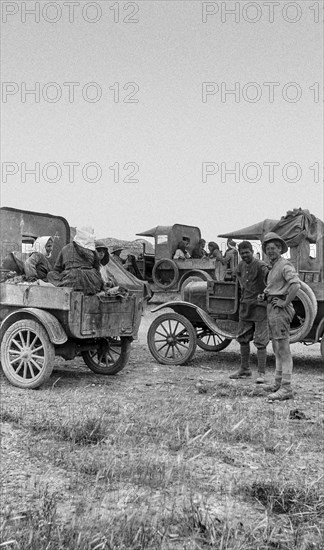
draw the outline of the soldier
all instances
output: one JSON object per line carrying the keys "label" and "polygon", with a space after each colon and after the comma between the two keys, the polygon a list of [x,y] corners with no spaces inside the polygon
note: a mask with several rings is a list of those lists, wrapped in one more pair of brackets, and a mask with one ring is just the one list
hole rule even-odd
{"label": "soldier", "polygon": [[268,276],[267,283],[264,293],[268,303],[267,310],[269,330],[269,334],[271,339],[276,362],[275,379],[275,383],[273,387],[273,392],[268,397],[269,400],[283,400],[293,398],[293,393],[291,387],[291,381],[293,365],[293,359],[290,351],[289,338],[290,325],[295,313],[292,303],[297,294],[300,287],[300,280],[296,271],[289,261],[281,257],[288,249],[287,243],[274,232],[271,232],[265,235],[262,245],[263,250],[269,258],[271,265],[271,269]]}
{"label": "soldier", "polygon": [[238,247],[239,253],[242,259],[239,263],[234,274],[238,279],[241,289],[241,295],[239,313],[238,335],[237,340],[240,344],[241,364],[239,370],[229,376],[232,379],[244,379],[252,376],[249,362],[250,354],[250,343],[252,339],[257,349],[258,371],[258,376],[255,382],[261,384],[265,382],[266,357],[266,347],[269,341],[266,304],[258,301],[258,295],[263,292],[266,285],[266,277],[268,273],[268,267],[264,262],[254,258],[252,244],[248,241],[242,241]]}

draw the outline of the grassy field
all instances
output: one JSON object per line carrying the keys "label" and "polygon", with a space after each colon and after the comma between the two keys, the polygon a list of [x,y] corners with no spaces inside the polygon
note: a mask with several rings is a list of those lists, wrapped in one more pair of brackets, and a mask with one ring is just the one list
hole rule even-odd
{"label": "grassy field", "polygon": [[[90,550],[193,549],[246,550],[317,550],[324,548],[323,433],[323,370],[318,348],[296,348],[294,381],[297,399],[283,403],[269,404],[264,395],[256,393],[253,381],[230,381],[227,375],[237,367],[239,357],[236,343],[217,355],[198,350],[190,366],[172,367],[156,364],[145,345],[145,320],[140,339],[134,344],[129,365],[117,377],[99,377],[88,370],[80,359],[66,363],[59,360],[49,383],[37,391],[24,391],[9,385],[2,375],[1,390],[2,443],[1,448],[2,480],[1,548],[28,550]],[[268,373],[273,374],[274,359],[270,356]]]}

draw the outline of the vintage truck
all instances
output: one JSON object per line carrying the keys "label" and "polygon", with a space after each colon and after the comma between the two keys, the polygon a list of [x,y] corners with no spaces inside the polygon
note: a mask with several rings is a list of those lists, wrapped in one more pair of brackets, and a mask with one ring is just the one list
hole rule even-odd
{"label": "vintage truck", "polygon": [[[4,374],[13,385],[23,388],[37,388],[49,378],[53,370],[55,355],[61,356],[68,360],[80,355],[88,367],[95,373],[106,375],[112,375],[124,368],[130,355],[131,343],[137,335],[141,319],[144,297],[144,285],[121,267],[111,257],[109,267],[118,283],[129,291],[125,297],[106,295],[102,293],[89,296],[66,287],[59,288],[21,281],[11,285],[10,279],[6,279],[7,269],[1,267],[0,297],[0,321],[1,363]],[[70,228],[68,222],[62,217],[4,207],[0,209],[0,229],[1,241],[0,256],[1,266],[8,256],[18,260],[24,260],[30,251],[30,247],[37,236],[52,235],[54,242],[52,257],[53,264],[62,247],[70,241]]]}
{"label": "vintage truck", "polygon": [[148,280],[152,285],[152,291],[181,291],[189,281],[197,280],[208,281],[215,279],[215,259],[206,257],[199,259],[193,259],[177,260],[173,259],[179,241],[186,240],[189,244],[188,252],[190,254],[201,238],[201,233],[198,227],[179,224],[175,224],[171,226],[158,226],[143,232],[136,234],[139,236],[154,238],[155,254],[147,254],[144,247],[142,258],[136,262],[142,274],[144,280]]}
{"label": "vintage truck", "polygon": [[[217,352],[227,347],[237,334],[240,291],[238,283],[234,281],[218,281],[210,280],[206,282],[191,282],[185,287],[180,301],[168,302],[151,311],[155,312],[167,308],[173,312],[166,312],[153,320],[148,332],[148,346],[155,359],[162,364],[184,364],[193,357],[197,345],[205,350]],[[291,343],[302,342],[306,345],[320,342],[321,354],[324,358],[324,223],[306,210],[294,209],[278,220],[267,219],[248,227],[218,236],[241,240],[262,241],[265,234],[272,230],[280,235],[289,246],[290,260],[297,270],[301,280],[301,288],[293,304],[296,312],[291,324],[290,337]]]}

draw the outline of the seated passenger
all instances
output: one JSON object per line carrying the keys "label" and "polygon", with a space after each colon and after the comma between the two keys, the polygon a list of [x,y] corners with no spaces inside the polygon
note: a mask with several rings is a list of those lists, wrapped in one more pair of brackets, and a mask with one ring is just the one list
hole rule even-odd
{"label": "seated passenger", "polygon": [[198,242],[198,243],[194,248],[192,252],[192,258],[202,258],[208,255],[204,248],[206,244],[206,242],[204,239],[200,239]]}
{"label": "seated passenger", "polygon": [[173,259],[177,259],[184,260],[190,258],[190,254],[188,253],[187,249],[190,243],[183,240],[178,243],[178,247],[173,257]]}
{"label": "seated passenger", "polygon": [[100,259],[100,273],[104,282],[104,286],[108,289],[113,287],[120,286],[131,291],[136,290],[142,290],[144,299],[149,299],[152,295],[149,285],[146,281],[140,281],[128,271],[125,270],[123,266],[117,260],[116,256],[112,254],[109,255],[108,249],[103,241],[96,241],[96,250]]}
{"label": "seated passenger", "polygon": [[121,259],[120,255],[124,248],[118,245],[114,245],[111,253],[114,257],[114,258],[122,267],[126,260]]}
{"label": "seated passenger", "polygon": [[52,270],[52,266],[49,259],[50,259],[53,247],[53,238],[50,236],[43,236],[37,238],[34,243],[30,255],[25,262],[24,266],[24,270],[26,275],[26,279],[30,281],[33,280],[40,279],[46,281],[48,272]]}
{"label": "seated passenger", "polygon": [[225,272],[223,264],[223,258],[219,246],[216,242],[212,241],[208,243],[209,255],[209,257],[212,258],[216,259],[215,266],[215,277],[216,281],[221,281]]}
{"label": "seated passenger", "polygon": [[212,241],[208,243],[209,257],[212,258],[216,258],[217,260],[221,260],[222,258],[222,254],[220,250],[219,245],[215,242]]}
{"label": "seated passenger", "polygon": [[15,251],[12,251],[5,257],[2,263],[1,269],[5,271],[1,275],[1,280],[4,280],[8,278],[12,278],[18,276],[25,276],[24,262],[19,258],[17,256]]}
{"label": "seated passenger", "polygon": [[96,252],[95,246],[94,235],[87,230],[77,228],[75,237],[72,242],[63,247],[55,263],[54,270],[48,273],[48,281],[59,287],[70,287],[77,291],[81,291],[88,295],[96,294],[102,289],[103,283],[99,270],[100,266],[99,258]]}
{"label": "seated passenger", "polygon": [[229,275],[233,273],[238,264],[238,251],[236,248],[236,243],[234,240],[228,239],[227,242],[227,247],[228,247],[224,255],[223,262],[224,263]]}
{"label": "seated passenger", "polygon": [[111,288],[118,285],[114,277],[110,274],[108,269],[108,265],[110,258],[108,248],[103,241],[97,240],[95,244],[96,251],[98,255],[100,263],[100,273],[103,281],[106,288]]}

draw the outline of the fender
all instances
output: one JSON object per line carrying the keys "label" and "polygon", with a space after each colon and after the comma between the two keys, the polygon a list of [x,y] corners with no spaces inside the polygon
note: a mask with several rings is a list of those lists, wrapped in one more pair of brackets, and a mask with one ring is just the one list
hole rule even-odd
{"label": "fender", "polygon": [[226,338],[231,339],[235,338],[235,335],[224,330],[219,327],[214,319],[210,316],[203,310],[197,306],[188,302],[182,301],[173,301],[162,304],[151,310],[153,313],[162,309],[166,308],[170,308],[181,315],[185,317],[191,322],[203,322],[211,331],[220,335]]}
{"label": "fender", "polygon": [[201,281],[206,281],[213,280],[213,279],[209,273],[203,270],[199,269],[193,269],[195,270],[188,271],[183,274],[180,279],[178,283],[178,291],[180,291],[182,283],[188,278],[195,275],[200,276]]}
{"label": "fender", "polygon": [[319,323],[317,328],[315,338],[315,342],[317,342],[319,341],[322,336],[323,338],[324,332],[324,316]]}
{"label": "fender", "polygon": [[49,312],[35,308],[23,308],[10,313],[2,322],[0,328],[0,340],[2,340],[4,334],[8,327],[15,322],[24,318],[35,318],[40,321],[42,325],[46,330],[50,340],[53,344],[58,345],[65,343],[68,339],[66,334],[59,321]]}

